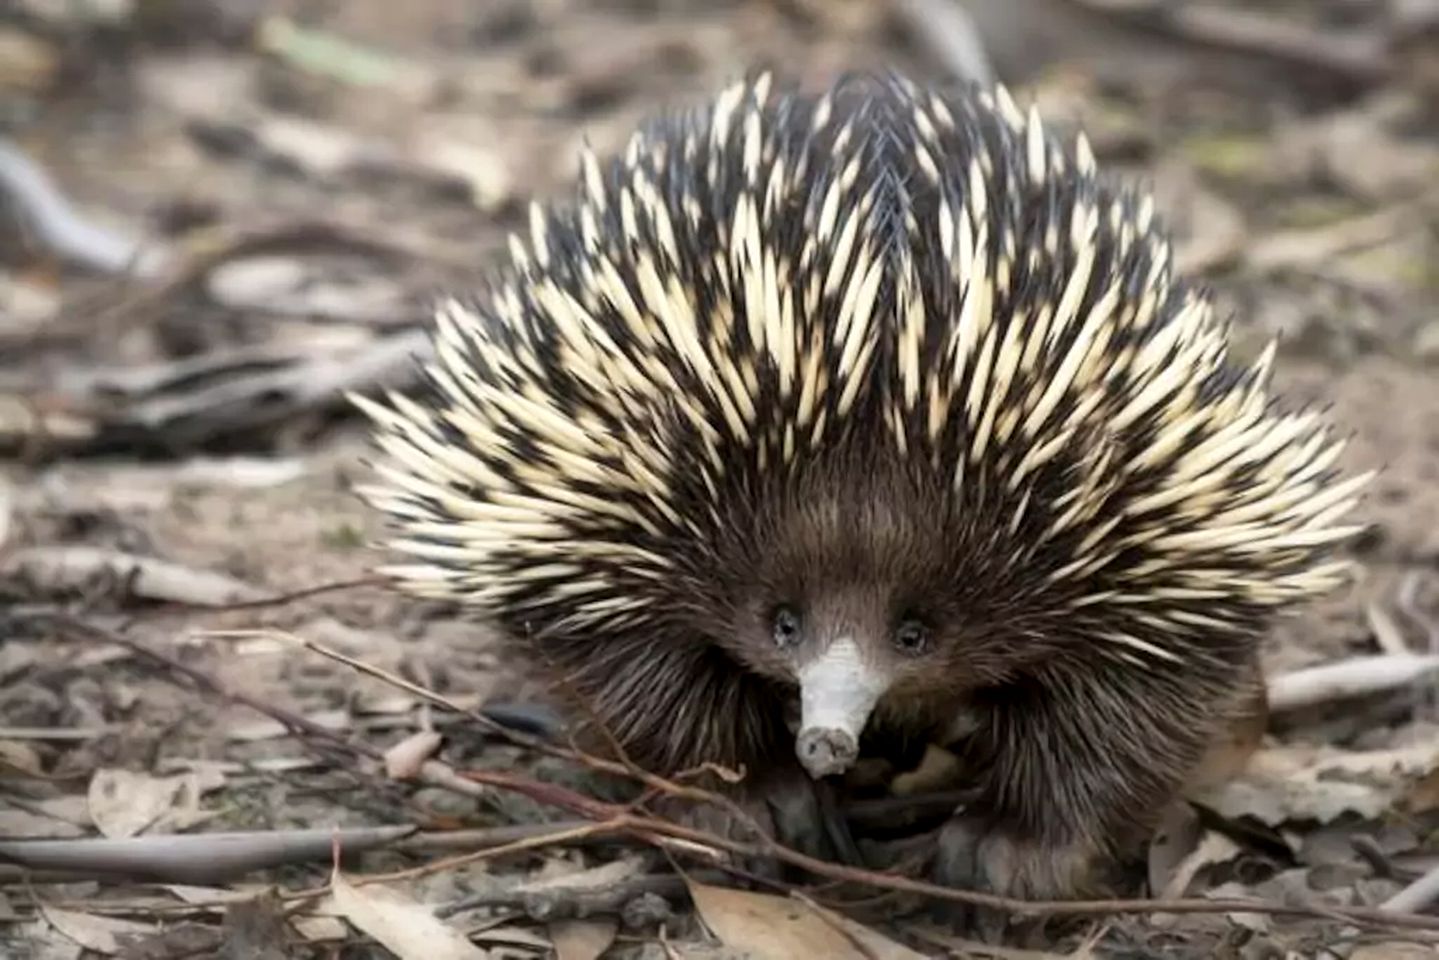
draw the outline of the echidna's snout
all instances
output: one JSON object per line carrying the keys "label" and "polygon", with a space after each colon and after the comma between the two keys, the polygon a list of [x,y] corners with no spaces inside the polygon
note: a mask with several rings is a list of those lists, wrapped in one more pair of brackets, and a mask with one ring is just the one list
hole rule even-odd
{"label": "echidna's snout", "polygon": [[887,678],[862,660],[858,645],[850,637],[841,637],[830,644],[824,652],[801,667],[798,672],[801,694],[801,723],[796,742],[796,752],[803,767],[814,779],[839,773],[848,769],[858,757],[860,736],[876,703],[888,685]]}

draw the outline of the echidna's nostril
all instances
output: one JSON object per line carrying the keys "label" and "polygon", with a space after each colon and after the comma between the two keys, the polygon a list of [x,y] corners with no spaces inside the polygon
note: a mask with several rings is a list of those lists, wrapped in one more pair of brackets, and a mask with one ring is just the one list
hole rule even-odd
{"label": "echidna's nostril", "polygon": [[832,728],[808,728],[801,731],[796,743],[796,753],[803,767],[814,779],[843,772],[851,766],[858,755],[858,745],[848,731]]}

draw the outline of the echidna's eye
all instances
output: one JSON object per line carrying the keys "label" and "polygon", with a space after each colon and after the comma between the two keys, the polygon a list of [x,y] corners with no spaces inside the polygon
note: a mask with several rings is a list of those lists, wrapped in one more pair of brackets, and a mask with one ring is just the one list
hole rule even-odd
{"label": "echidna's eye", "polygon": [[782,605],[774,611],[772,622],[773,635],[775,644],[782,649],[791,646],[799,641],[801,628],[801,622],[799,616],[791,607]]}
{"label": "echidna's eye", "polygon": [[903,653],[910,655],[918,655],[927,651],[930,645],[930,633],[927,627],[917,619],[910,618],[901,621],[895,631],[893,639],[894,645]]}

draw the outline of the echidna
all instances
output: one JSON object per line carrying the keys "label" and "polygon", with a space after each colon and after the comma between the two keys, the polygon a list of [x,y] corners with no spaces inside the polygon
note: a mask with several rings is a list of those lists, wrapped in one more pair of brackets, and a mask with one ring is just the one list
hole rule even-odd
{"label": "echidna", "polygon": [[[1087,141],[1059,142],[1001,88],[937,93],[892,76],[848,79],[819,96],[776,89],[767,76],[735,84],[702,109],[653,122],[611,163],[584,152],[577,203],[531,210],[528,240],[512,238],[509,262],[482,296],[442,305],[424,395],[366,404],[388,460],[367,498],[398,527],[391,547],[411,560],[388,569],[414,594],[468,603],[561,680],[636,763],[665,774],[711,762],[748,771],[750,796],[842,772],[876,731],[939,743],[964,720],[963,758],[977,796],[947,827],[938,866],[944,880],[1018,895],[1072,895],[1176,794],[1212,739],[1251,695],[1257,642],[1268,614],[1329,589],[1344,573],[1331,548],[1353,530],[1338,524],[1366,478],[1341,479],[1334,468],[1341,449],[1314,413],[1280,413],[1266,393],[1273,346],[1244,370],[1226,362],[1227,327],[1202,291],[1172,275],[1170,246],[1149,198],[1101,177]],[[785,719],[798,701],[798,735]]]}

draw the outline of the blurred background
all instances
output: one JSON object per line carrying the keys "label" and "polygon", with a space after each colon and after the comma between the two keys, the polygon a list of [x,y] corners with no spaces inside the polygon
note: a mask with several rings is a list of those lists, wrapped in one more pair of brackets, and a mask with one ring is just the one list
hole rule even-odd
{"label": "blurred background", "polygon": [[[1356,435],[1352,463],[1388,466],[1369,509],[1392,556],[1430,563],[1438,556],[1439,264],[1439,2],[1428,0],[1164,3],[1141,0],[443,0],[6,0],[0,27],[0,454],[26,473],[11,501],[10,543],[75,538],[216,558],[263,580],[274,576],[265,537],[296,548],[286,578],[350,568],[364,554],[322,548],[365,541],[368,521],[344,491],[364,439],[341,392],[407,383],[435,295],[472,288],[533,200],[563,199],[583,140],[610,153],[654,110],[686,107],[744,73],[768,68],[813,89],[849,71],[900,70],[926,83],[1001,80],[1064,132],[1084,127],[1104,165],[1152,187],[1177,241],[1180,268],[1213,284],[1242,356],[1282,333],[1280,382],[1298,401],[1327,403]],[[242,474],[194,465],[221,456],[248,467],[242,495],[213,491],[218,507],[167,529],[171,487],[187,468],[223,477]],[[133,483],[105,456],[117,454],[142,473]]]}
{"label": "blurred background", "polygon": [[[365,577],[376,523],[352,495],[367,441],[342,392],[407,384],[435,295],[471,288],[532,201],[564,196],[583,140],[608,154],[655,109],[689,106],[741,74],[767,68],[813,89],[847,72],[896,68],[925,83],[1000,79],[1062,131],[1085,128],[1102,164],[1150,184],[1176,237],[1180,268],[1212,284],[1243,356],[1282,333],[1277,384],[1295,402],[1319,404],[1352,436],[1348,466],[1385,469],[1364,509],[1358,584],[1276,630],[1268,652],[1276,670],[1376,650],[1439,650],[1439,0],[1212,0],[483,0],[5,0],[0,3],[0,606],[74,605],[241,678],[278,702],[359,726],[395,693],[266,647],[184,639],[190,626],[273,626],[309,632],[482,700],[502,683],[499,664],[455,617],[363,587],[300,604],[240,612],[175,613]],[[49,775],[205,755],[251,760],[279,748],[251,728],[255,715],[217,700],[204,709],[122,653],[77,660],[86,647],[19,633],[0,638],[0,725],[13,731],[83,728],[87,736],[14,738]],[[381,801],[345,793],[347,772],[326,771],[318,795],[239,793],[256,819],[331,822],[335,808]],[[1321,727],[1320,741],[1374,746],[1382,704]],[[83,829],[73,819],[5,820],[0,796],[0,836]],[[158,603],[169,619],[129,619]]]}

